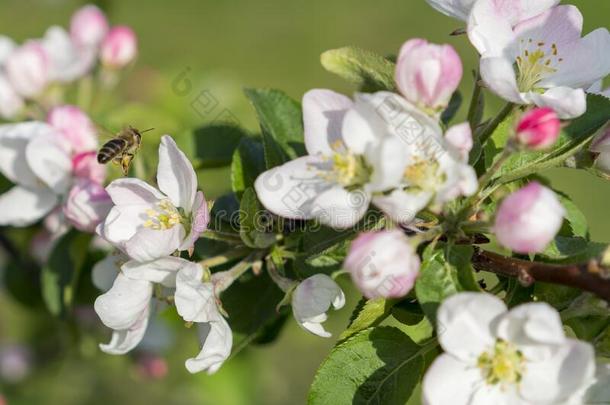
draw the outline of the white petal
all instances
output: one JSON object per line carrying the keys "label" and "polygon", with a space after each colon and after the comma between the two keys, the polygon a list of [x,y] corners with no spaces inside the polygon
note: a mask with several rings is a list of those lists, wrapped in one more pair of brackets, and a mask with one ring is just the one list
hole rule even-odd
{"label": "white petal", "polygon": [[440,307],[437,314],[437,326],[439,342],[445,351],[462,360],[475,363],[480,354],[492,346],[495,341],[492,331],[492,322],[507,310],[506,306],[503,301],[492,295],[481,293],[459,293],[445,300]]}
{"label": "white petal", "polygon": [[371,199],[371,194],[363,190],[348,191],[338,185],[318,195],[310,208],[312,215],[316,218],[323,224],[334,228],[345,229],[355,225],[362,219],[368,209]]}
{"label": "white petal", "polygon": [[326,312],[330,309],[331,305],[336,309],[340,309],[345,303],[345,298],[341,289],[330,277],[322,274],[317,274],[301,282],[293,292],[292,303],[294,317],[301,327],[321,337],[331,337],[330,333],[326,332],[321,324],[327,319]]}
{"label": "white petal", "polygon": [[137,261],[144,262],[149,262],[173,254],[180,246],[186,235],[183,225],[176,225],[171,228],[164,230],[156,230],[145,228],[138,229],[134,236],[124,243],[124,248],[128,256]]}
{"label": "white petal", "polygon": [[56,193],[60,195],[66,194],[72,182],[72,161],[67,148],[62,143],[59,134],[55,134],[41,135],[31,140],[26,148],[26,155],[27,163],[35,174],[40,179]]}
{"label": "white petal", "polygon": [[142,225],[144,220],[142,217],[150,206],[144,205],[125,205],[121,206],[116,206],[111,209],[103,223],[98,226],[97,233],[108,242],[117,247],[124,249],[124,245],[129,239],[133,237],[138,230]]}
{"label": "white petal", "polygon": [[191,218],[191,228],[188,236],[183,241],[178,250],[186,251],[193,247],[195,242],[199,239],[200,235],[207,229],[210,218],[209,208],[203,192],[199,191],[196,195]]}
{"label": "white petal", "polygon": [[7,59],[16,47],[16,44],[12,38],[2,35],[0,35],[0,66],[3,66]]}
{"label": "white petal", "polygon": [[[15,118],[23,108],[25,104],[24,101],[12,86],[4,74],[0,73],[0,117],[7,119]],[[0,48],[0,53],[2,52]]]}
{"label": "white petal", "polygon": [[141,313],[140,317],[129,329],[113,331],[111,341],[107,344],[100,344],[99,346],[102,351],[108,354],[117,355],[126,354],[137,346],[141,341],[145,334],[148,325],[149,317],[149,310],[148,308]]}
{"label": "white petal", "polygon": [[513,31],[511,22],[496,5],[498,3],[494,1],[478,1],[475,4],[469,17],[468,26],[468,36],[470,41],[482,56],[500,57],[508,52],[515,52],[510,50],[516,40],[516,36]]}
{"label": "white petal", "polygon": [[190,214],[194,203],[197,190],[197,178],[192,165],[186,156],[177,146],[174,140],[170,136],[166,135],[161,138],[161,143],[159,147],[159,160],[157,176],[157,182],[159,187],[170,199],[174,206],[183,208],[186,212]]}
{"label": "white petal", "polygon": [[117,276],[121,269],[120,268],[121,264],[128,258],[121,254],[110,254],[94,265],[92,271],[92,279],[93,285],[102,291],[106,292],[112,287]]}
{"label": "white petal", "polygon": [[153,187],[141,180],[133,178],[126,178],[115,180],[109,184],[106,189],[113,201],[115,205],[134,205],[138,204],[149,205],[153,204],[165,198],[165,196]]}
{"label": "white petal", "polygon": [[57,197],[50,190],[44,189],[32,190],[18,186],[16,186],[0,196],[0,225],[23,226],[28,226],[38,221],[52,210],[58,203]]}
{"label": "white petal", "polygon": [[49,28],[45,34],[42,45],[50,59],[50,79],[65,83],[73,81],[84,75],[92,66],[95,61],[96,54],[94,49],[85,47],[77,47],[72,41],[68,33],[62,27],[54,26]]}
{"label": "white petal", "polygon": [[368,187],[372,192],[383,192],[395,188],[401,184],[408,161],[408,148],[406,143],[398,137],[391,137],[383,140],[375,145],[371,146],[366,152],[367,162],[373,169],[369,182]]}
{"label": "white petal", "polygon": [[485,83],[491,90],[504,99],[519,104],[525,104],[524,100],[520,93],[517,85],[516,76],[512,61],[503,57],[488,57],[482,56],[480,64],[481,77]]}
{"label": "white petal", "polygon": [[375,195],[372,202],[394,221],[401,224],[408,224],[414,219],[418,212],[425,208],[428,204],[433,196],[431,192],[411,192],[397,189],[388,195]]}
{"label": "white petal", "polygon": [[227,322],[222,317],[217,321],[200,325],[200,329],[202,337],[202,348],[200,353],[194,358],[188,359],[185,364],[187,370],[191,373],[196,373],[201,371],[205,371],[209,374],[215,373],[229,356],[232,348],[232,332]]}
{"label": "white petal", "polygon": [[455,148],[459,153],[462,159],[462,162],[467,163],[468,161],[469,154],[473,146],[472,129],[471,131],[470,123],[466,122],[461,124],[450,127],[445,134],[445,138],[449,144]]}
{"label": "white petal", "polygon": [[540,107],[551,107],[561,119],[571,119],[576,118],[582,115],[586,112],[586,92],[582,89],[574,89],[566,87],[556,87],[548,90],[543,94],[532,92],[528,93],[527,97],[531,99],[534,103]]}
{"label": "white petal", "polygon": [[371,143],[375,143],[381,138],[388,135],[387,127],[390,123],[384,121],[384,117],[392,113],[385,114],[384,111],[393,106],[392,102],[397,95],[389,96],[393,93],[378,93],[374,94],[357,94],[355,97],[355,102],[353,106],[346,114],[343,121],[342,135],[344,143],[351,152],[358,154],[363,154]]}
{"label": "white petal", "polygon": [[141,263],[134,260],[127,262],[121,266],[121,270],[126,277],[137,280],[145,280],[150,282],[162,284],[167,287],[175,287],[176,283],[176,273],[182,268],[187,266],[192,263],[178,257],[163,257],[154,261]]}
{"label": "white petal", "polygon": [[0,171],[10,180],[14,183],[33,188],[41,187],[43,185],[29,166],[26,159],[26,149],[29,141],[39,136],[51,134],[55,133],[54,129],[45,123],[39,122],[25,122],[18,124],[4,125],[0,126]]}
{"label": "white petal", "polygon": [[441,354],[432,364],[427,370],[422,383],[423,394],[422,394],[425,405],[470,405],[470,401],[471,397],[478,387],[484,384],[480,371],[474,363],[465,363],[448,354]]}
{"label": "white petal", "polygon": [[430,5],[440,12],[448,16],[456,18],[463,21],[467,21],[471,10],[475,0],[426,0]]}
{"label": "white petal", "polygon": [[542,13],[515,26],[514,30],[517,36],[526,40],[533,39],[534,41],[541,42],[555,43],[561,49],[562,45],[577,41],[581,36],[583,24],[583,17],[576,6],[568,5],[562,5],[552,8]]}
{"label": "white petal", "polygon": [[151,282],[140,280],[133,280],[119,273],[111,289],[107,292],[96,299],[94,306],[95,310],[103,323],[109,328],[117,330],[126,330],[132,328],[142,317],[142,313],[147,311],[152,297],[153,286]]}
{"label": "white petal", "polygon": [[214,285],[210,282],[203,282],[202,280],[204,273],[203,269],[199,264],[191,263],[191,265],[185,267],[179,271],[176,280],[176,287],[175,300],[177,311],[184,320],[188,322],[196,322],[200,323],[217,321],[222,319],[217,306]]}
{"label": "white petal", "polygon": [[304,156],[267,171],[260,175],[255,182],[255,189],[259,199],[266,209],[277,215],[287,218],[300,219],[313,219],[311,206],[316,196],[321,192],[333,186],[320,177],[322,172],[315,167],[325,164],[323,160],[313,156]]}
{"label": "white petal", "polygon": [[338,142],[342,145],[342,128],[344,116],[353,103],[348,97],[330,90],[320,89],[315,89],[308,92],[304,95],[302,104],[303,110],[304,133],[306,149],[310,155],[321,153],[327,155],[331,155],[334,151],[333,145]]}

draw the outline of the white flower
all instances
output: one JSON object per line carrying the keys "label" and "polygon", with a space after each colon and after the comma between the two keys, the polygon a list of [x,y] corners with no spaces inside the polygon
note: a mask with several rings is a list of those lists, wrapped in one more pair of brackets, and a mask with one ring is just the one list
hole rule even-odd
{"label": "white flower", "polygon": [[27,98],[34,98],[40,95],[46,87],[50,78],[50,61],[45,49],[39,41],[28,41],[11,52],[6,59],[4,65],[7,77],[13,89],[21,96]]}
{"label": "white flower", "polygon": [[194,169],[182,151],[180,151],[171,137],[166,135],[162,138],[159,150],[159,162],[157,174],[157,181],[160,191],[139,179],[131,178],[115,180],[106,188],[114,205],[106,219],[98,228],[98,233],[109,242],[126,253],[132,259],[142,262],[148,262],[160,257],[169,256],[177,250],[183,251],[191,249],[195,242],[206,227],[209,219],[207,204],[202,192],[197,192],[197,179]]}
{"label": "white flower", "polygon": [[[463,178],[464,171],[474,175],[473,169],[455,160],[451,153],[445,153],[449,145],[442,139],[440,126],[435,121],[396,94],[385,92],[373,94],[357,94],[354,102],[344,96],[328,90],[312,90],[303,97],[303,110],[305,130],[305,145],[309,154],[263,173],[256,181],[255,186],[259,199],[268,210],[279,216],[298,219],[318,219],[321,223],[338,228],[347,228],[357,223],[365,214],[371,202],[400,222],[410,222],[418,211],[426,205],[440,189]],[[407,206],[396,204],[386,196],[394,190],[402,191],[407,184],[426,190],[424,197],[417,194],[418,201]],[[443,181],[447,169],[453,174]]]}
{"label": "white flower", "polygon": [[345,304],[345,296],[341,289],[330,277],[323,274],[317,274],[308,278],[300,283],[293,292],[292,301],[293,314],[298,324],[306,330],[321,337],[331,337],[330,333],[326,331],[322,325],[327,319],[327,311],[332,307],[337,310],[342,308]]}
{"label": "white flower", "polygon": [[552,107],[563,120],[578,117],[586,111],[586,91],[592,84],[610,73],[610,59],[604,56],[610,53],[610,35],[607,29],[600,28],[581,38],[583,18],[579,10],[573,6],[557,6],[539,15],[519,23],[513,27],[512,22],[494,8],[489,1],[481,1],[476,3],[470,16],[468,29],[470,40],[482,55],[480,67],[482,79],[490,89],[508,101],[519,104],[531,104]]}
{"label": "white flower", "polygon": [[426,0],[430,5],[442,13],[460,20],[467,21],[476,1],[488,3],[505,16],[514,24],[524,19],[530,18],[539,14],[549,8],[558,4],[561,0],[517,0],[503,1],[481,0]]}
{"label": "white flower", "polygon": [[12,119],[22,110],[25,104],[22,98],[15,90],[8,80],[5,74],[0,73],[0,117],[6,119]]}
{"label": "white flower", "polygon": [[590,386],[595,372],[594,352],[590,344],[566,337],[557,311],[545,303],[531,303],[522,305],[508,311],[504,303],[495,296],[479,293],[460,293],[444,301],[438,312],[438,339],[445,352],[438,357],[427,371],[423,381],[423,391],[424,403],[428,405],[509,404],[540,405],[555,405],[566,404],[575,393]]}
{"label": "white flower", "polygon": [[91,70],[96,60],[97,55],[95,48],[89,47],[80,47],[76,45],[68,33],[62,27],[54,26],[48,29],[42,41],[42,45],[45,50],[50,62],[49,75],[49,80],[64,83],[72,82],[82,77]]}

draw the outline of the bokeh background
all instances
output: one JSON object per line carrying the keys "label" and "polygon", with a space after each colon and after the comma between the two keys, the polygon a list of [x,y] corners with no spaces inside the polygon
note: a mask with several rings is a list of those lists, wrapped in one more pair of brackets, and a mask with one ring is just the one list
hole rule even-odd
{"label": "bokeh background", "polygon": [[[228,117],[253,132],[257,130],[254,114],[242,92],[243,87],[268,87],[282,89],[297,100],[311,88],[329,88],[349,94],[355,90],[340,79],[324,71],[319,62],[321,51],[348,45],[355,45],[386,55],[396,54],[402,43],[409,38],[424,37],[434,42],[449,42],[457,48],[466,64],[462,90],[467,100],[473,83],[471,72],[476,63],[476,55],[465,37],[451,37],[447,34],[460,27],[458,22],[437,13],[422,0],[311,0],[306,2],[279,0],[103,0],[96,3],[108,13],[111,23],[131,25],[139,36],[141,57],[119,89],[123,102],[117,104],[105,118],[107,125],[118,127],[127,123],[144,128],[151,127],[178,136],[184,149],[192,150],[190,134],[193,128]],[[290,319],[277,341],[270,345],[247,348],[230,361],[214,376],[187,374],[182,361],[199,350],[195,331],[185,329],[170,319],[160,320],[155,338],[144,343],[167,360],[170,372],[163,379],[142,371],[142,364],[148,364],[142,354],[120,357],[105,356],[97,348],[98,339],[108,339],[108,334],[83,333],[0,292],[0,392],[7,396],[10,404],[158,404],[271,405],[304,403],[309,385],[317,368],[335,342],[306,334]],[[19,40],[41,36],[49,25],[56,24],[67,26],[71,13],[84,3],[79,1],[47,0],[3,0],[0,4],[0,32]],[[583,210],[589,221],[593,239],[610,242],[610,185],[583,172],[559,169],[543,173],[551,178],[554,186],[570,195]],[[585,15],[585,32],[609,24],[610,0],[573,0]],[[201,174],[201,184],[209,200],[222,195],[230,187],[228,170],[216,169]],[[351,310],[360,297],[351,291],[346,309],[331,315],[329,327],[336,335],[346,326]],[[42,348],[51,335],[54,343],[42,351],[47,355],[28,358],[31,344]],[[97,319],[84,308],[81,321],[95,330]],[[218,107],[209,112],[200,105],[211,98],[217,101]],[[487,111],[498,107],[500,102],[490,97]]]}

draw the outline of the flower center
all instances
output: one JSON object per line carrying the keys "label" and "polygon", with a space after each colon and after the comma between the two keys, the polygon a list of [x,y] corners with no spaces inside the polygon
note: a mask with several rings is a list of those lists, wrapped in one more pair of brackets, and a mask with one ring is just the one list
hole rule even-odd
{"label": "flower center", "polygon": [[516,59],[517,68],[519,72],[518,79],[518,87],[521,92],[526,92],[536,90],[536,85],[547,76],[556,72],[560,63],[564,60],[559,57],[558,47],[554,42],[549,46],[544,42],[536,42],[531,38],[526,40],[522,39],[520,43],[522,51]]}
{"label": "flower center", "polygon": [[372,170],[365,160],[364,156],[348,152],[346,153],[336,153],[331,157],[326,159],[331,163],[332,167],[328,172],[323,174],[323,176],[326,180],[338,183],[348,190],[357,188],[363,185],[369,181],[372,171]]}
{"label": "flower center", "polygon": [[184,222],[183,216],[177,208],[168,200],[162,200],[157,203],[155,209],[149,209],[145,212],[148,218],[144,223],[144,227],[156,230],[163,230],[170,229],[176,225]]}
{"label": "flower center", "polygon": [[489,385],[495,385],[499,384],[503,386],[517,384],[521,381],[525,368],[525,357],[514,345],[501,339],[498,339],[492,349],[480,355],[477,364],[481,371],[484,378]]}
{"label": "flower center", "polygon": [[437,162],[421,159],[417,159],[416,162],[406,167],[404,174],[404,178],[408,182],[410,187],[414,187],[423,190],[432,191],[436,190],[443,180],[441,176],[438,175],[439,166]]}

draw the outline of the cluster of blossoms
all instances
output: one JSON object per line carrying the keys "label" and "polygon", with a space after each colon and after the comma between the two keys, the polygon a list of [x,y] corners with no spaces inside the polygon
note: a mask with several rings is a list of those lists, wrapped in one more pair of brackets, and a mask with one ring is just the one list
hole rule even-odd
{"label": "cluster of blossoms", "polygon": [[123,68],[133,61],[137,52],[137,43],[136,36],[130,28],[125,26],[110,27],[104,13],[95,6],[89,5],[77,11],[72,17],[69,32],[58,26],[50,27],[41,39],[31,39],[18,46],[11,38],[0,36],[0,117],[7,119],[17,118],[21,116],[28,102],[45,106],[57,104],[57,100],[61,98],[61,88],[87,76],[95,69],[99,61],[103,70],[114,71]]}

